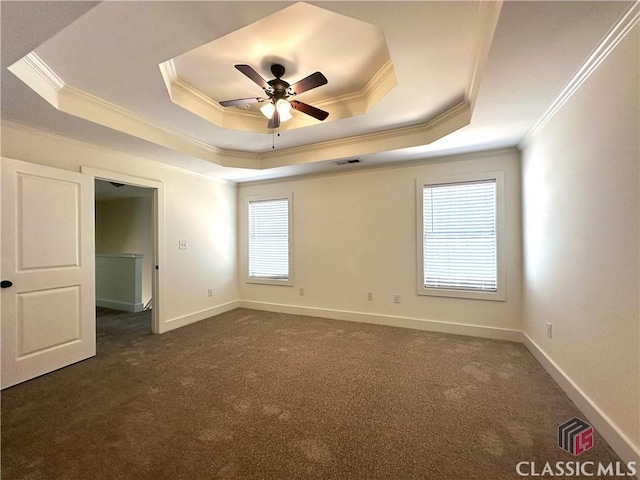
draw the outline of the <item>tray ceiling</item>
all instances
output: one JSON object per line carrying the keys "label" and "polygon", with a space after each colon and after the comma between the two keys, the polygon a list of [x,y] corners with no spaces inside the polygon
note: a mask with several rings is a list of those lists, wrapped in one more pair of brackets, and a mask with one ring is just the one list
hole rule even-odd
{"label": "tray ceiling", "polygon": [[[32,126],[94,143],[146,156],[202,173],[239,181],[329,170],[337,167],[333,160],[358,157],[367,165],[517,144],[630,6],[632,2],[386,2],[149,2],[41,2],[36,10],[27,2],[2,2],[2,66],[13,72],[2,76],[2,118],[18,125]],[[261,114],[238,111],[240,117],[251,115],[247,126],[209,117],[205,109],[224,99],[260,96],[261,90],[232,66],[248,63],[269,80],[269,65],[276,60],[287,67],[286,80],[293,82],[315,71],[324,72],[330,83],[301,95],[300,100],[330,111],[330,121],[320,122],[300,115],[281,127],[279,137],[266,132]]]}
{"label": "tray ceiling", "polygon": [[[398,84],[382,28],[305,3],[296,3],[240,29],[160,64],[160,68],[171,99],[176,104],[223,128],[260,133],[271,133],[260,110],[263,103],[227,108],[220,107],[219,101],[240,98],[265,97],[264,92],[253,82],[232,69],[235,62],[251,65],[268,81],[273,76],[270,70],[273,64],[284,65],[286,72],[283,78],[292,84],[322,67],[322,73],[330,79],[328,84],[295,98],[330,112],[327,122],[364,114]],[[294,111],[292,119],[281,124],[278,130],[282,132],[317,124],[320,120]]]}
{"label": "tray ceiling", "polygon": [[[338,154],[363,155],[393,148],[404,148],[429,143],[469,123],[479,82],[499,14],[501,2],[457,2],[397,4],[396,9],[410,9],[401,19],[389,13],[388,5],[371,6],[364,11],[346,3],[328,3],[330,10],[300,3],[278,8],[264,17],[258,11],[234,25],[231,19],[222,27],[210,29],[213,40],[161,63],[162,69],[149,67],[167,50],[159,40],[159,28],[123,29],[121,35],[110,34],[108,45],[95,42],[104,32],[104,20],[126,14],[127,20],[136,25],[157,17],[153,12],[163,10],[162,4],[104,2],[8,69],[58,110],[223,166],[260,169],[311,162]],[[232,66],[253,61],[259,68],[280,57],[293,73],[320,70],[333,79],[327,88],[309,92],[308,101],[324,106],[338,119],[323,125],[296,118],[293,126],[313,125],[298,129],[283,128],[276,147],[269,131],[241,117],[263,121],[246,111],[234,115],[241,120],[233,122],[214,109],[220,95],[251,96],[251,84],[247,94],[234,93],[245,81]],[[208,130],[196,119],[172,115],[167,101],[156,107],[157,91],[139,84],[158,85],[161,70],[165,72],[164,81],[175,100],[178,79],[192,94],[189,100],[184,93],[176,103],[207,120]],[[412,41],[416,50],[387,50],[385,34],[391,43]],[[229,135],[228,128],[260,131],[256,133]],[[366,114],[358,124],[346,124],[347,117]],[[183,18],[176,17],[173,25],[189,26]],[[330,38],[335,27],[335,40],[322,41],[323,36]],[[287,24],[288,33],[274,38]],[[407,22],[408,13],[420,21]],[[213,80],[204,73],[214,69]],[[373,87],[370,80],[382,77]],[[252,23],[245,24],[247,18],[256,18]]]}

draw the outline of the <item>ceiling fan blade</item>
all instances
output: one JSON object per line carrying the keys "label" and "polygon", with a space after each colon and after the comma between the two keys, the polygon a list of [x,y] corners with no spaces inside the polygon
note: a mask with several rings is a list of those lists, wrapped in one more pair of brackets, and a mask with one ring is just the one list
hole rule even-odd
{"label": "ceiling fan blade", "polygon": [[290,88],[295,95],[299,94],[317,87],[327,84],[329,82],[326,78],[322,73],[318,71],[293,84]]}
{"label": "ceiling fan blade", "polygon": [[269,88],[268,82],[250,66],[245,64],[239,64],[234,67],[245,75],[263,89],[265,90]]}
{"label": "ceiling fan blade", "polygon": [[231,100],[223,101],[219,102],[220,105],[224,107],[244,105],[258,103],[264,101],[264,98],[254,97],[250,97],[252,98],[247,98]]}
{"label": "ceiling fan blade", "polygon": [[310,105],[296,100],[293,100],[290,102],[293,108],[301,112],[311,116],[321,121],[325,120],[329,115],[329,113],[316,107]]}
{"label": "ceiling fan blade", "polygon": [[268,123],[268,128],[270,129],[274,129],[279,127],[280,123],[280,116],[278,110],[275,110],[271,118]]}

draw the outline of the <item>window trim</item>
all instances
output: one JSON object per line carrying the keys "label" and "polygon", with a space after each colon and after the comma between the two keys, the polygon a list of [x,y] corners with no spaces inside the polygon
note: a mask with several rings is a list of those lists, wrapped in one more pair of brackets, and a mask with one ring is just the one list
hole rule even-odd
{"label": "window trim", "polygon": [[[245,197],[246,230],[245,234],[246,248],[246,265],[244,271],[244,277],[245,283],[256,284],[286,286],[294,286],[293,249],[293,194],[289,193],[282,195],[253,195]],[[249,213],[250,203],[255,202],[283,200],[288,200],[288,264],[289,270],[287,279],[277,279],[262,277],[251,277],[249,273],[250,261],[249,257],[250,247],[249,245],[250,241],[250,217]]]}
{"label": "window trim", "polygon": [[[417,268],[416,289],[417,295],[498,301],[507,301],[506,285],[506,225],[505,176],[503,171],[493,171],[491,172],[471,173],[451,175],[438,175],[430,176],[416,180],[416,236]],[[496,212],[497,292],[484,292],[428,287],[424,287],[424,259],[423,226],[424,219],[423,204],[423,191],[424,187],[458,183],[492,181],[496,182]]]}

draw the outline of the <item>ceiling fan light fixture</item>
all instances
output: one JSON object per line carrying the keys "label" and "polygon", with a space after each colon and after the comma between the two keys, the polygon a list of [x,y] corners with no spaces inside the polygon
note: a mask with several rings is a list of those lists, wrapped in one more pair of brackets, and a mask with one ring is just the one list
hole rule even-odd
{"label": "ceiling fan light fixture", "polygon": [[261,113],[268,119],[271,119],[276,109],[275,105],[271,102],[268,102],[263,105],[260,109]]}
{"label": "ceiling fan light fixture", "polygon": [[251,104],[265,102],[260,109],[262,114],[269,120],[268,129],[278,128],[281,122],[287,121],[292,118],[291,109],[295,109],[318,120],[324,121],[330,113],[297,100],[289,101],[288,97],[299,94],[326,84],[328,79],[320,72],[315,72],[292,85],[281,79],[285,72],[284,66],[277,64],[272,65],[271,71],[275,78],[267,82],[263,77],[250,66],[245,64],[238,64],[234,67],[263,89],[268,98],[254,97],[223,101],[219,102],[222,107],[241,106],[247,106]]}
{"label": "ceiling fan light fixture", "polygon": [[291,106],[290,102],[285,99],[280,98],[282,99],[278,99],[276,103],[276,107],[278,111],[281,115],[285,113],[289,113],[292,107]]}
{"label": "ceiling fan light fixture", "polygon": [[291,112],[291,104],[285,99],[280,98],[275,103],[271,102],[265,103],[260,109],[262,113],[266,118],[271,119],[277,108],[279,114],[280,122],[284,122],[292,118]]}
{"label": "ceiling fan light fixture", "polygon": [[289,101],[281,98],[276,101],[275,106],[278,112],[280,117],[280,121],[283,122],[291,119],[292,117],[290,112],[292,107]]}
{"label": "ceiling fan light fixture", "polygon": [[288,112],[280,113],[280,121],[283,122],[290,120],[292,117],[292,115],[287,111]]}

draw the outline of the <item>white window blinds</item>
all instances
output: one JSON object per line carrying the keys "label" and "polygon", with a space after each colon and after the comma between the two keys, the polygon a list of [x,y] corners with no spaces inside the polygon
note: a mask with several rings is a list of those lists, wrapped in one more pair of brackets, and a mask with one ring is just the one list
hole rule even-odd
{"label": "white window blinds", "polygon": [[288,280],[289,276],[289,200],[285,198],[249,202],[249,278],[256,278],[280,280]]}
{"label": "white window blinds", "polygon": [[423,237],[424,287],[457,290],[488,292],[497,292],[496,183],[495,179],[477,182],[423,186]]}

